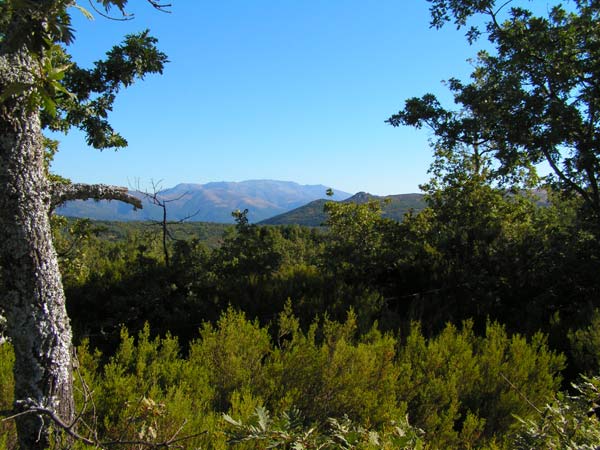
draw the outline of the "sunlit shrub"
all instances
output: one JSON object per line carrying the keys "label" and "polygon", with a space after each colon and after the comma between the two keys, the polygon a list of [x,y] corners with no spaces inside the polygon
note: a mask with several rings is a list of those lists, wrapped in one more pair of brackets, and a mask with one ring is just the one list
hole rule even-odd
{"label": "sunlit shrub", "polygon": [[398,363],[401,375],[397,385],[398,399],[407,403],[411,422],[426,431],[429,442],[436,448],[469,448],[478,447],[506,434],[514,422],[513,414],[521,414],[528,418],[533,412],[529,403],[545,404],[559,388],[560,379],[558,375],[564,364],[564,358],[548,350],[543,335],[535,335],[529,343],[524,337],[517,335],[509,337],[502,326],[492,323],[488,324],[485,337],[478,337],[474,334],[471,322],[465,322],[460,330],[449,323],[440,335],[428,340],[423,337],[418,324],[414,324],[405,345],[400,352]]}
{"label": "sunlit shrub", "polygon": [[272,351],[272,347],[267,329],[259,326],[257,322],[253,322],[246,319],[244,313],[235,311],[230,308],[221,317],[215,326],[205,323],[201,329],[199,338],[190,344],[189,361],[191,365],[204,368],[208,385],[214,390],[213,407],[219,411],[226,411],[231,405],[231,395],[236,391],[246,390],[256,395],[260,393],[266,380],[264,372],[264,362],[266,358]]}

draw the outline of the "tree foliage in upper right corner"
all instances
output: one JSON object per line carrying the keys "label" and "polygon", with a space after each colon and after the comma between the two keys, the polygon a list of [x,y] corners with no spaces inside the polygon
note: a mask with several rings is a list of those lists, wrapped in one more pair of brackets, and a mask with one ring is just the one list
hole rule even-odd
{"label": "tree foliage in upper right corner", "polygon": [[558,4],[550,7],[547,16],[537,16],[525,7],[514,6],[509,2],[458,0],[430,0],[433,26],[440,27],[451,20],[459,27],[467,25],[471,17],[483,15],[486,21],[485,30],[470,29],[467,36],[472,40],[485,31],[494,51],[480,51],[475,62],[475,68],[468,83],[453,78],[448,83],[459,111],[446,110],[431,94],[407,100],[404,109],[387,120],[393,125],[429,126],[437,136],[439,145],[447,151],[457,151],[470,146],[474,160],[484,152],[494,159],[492,173],[497,181],[513,184],[527,180],[537,164],[544,162],[552,168],[552,183],[566,192],[575,192],[583,199],[589,211],[598,219],[600,212],[600,91],[597,81],[600,77],[600,28],[600,6],[595,0],[575,0],[572,10]]}

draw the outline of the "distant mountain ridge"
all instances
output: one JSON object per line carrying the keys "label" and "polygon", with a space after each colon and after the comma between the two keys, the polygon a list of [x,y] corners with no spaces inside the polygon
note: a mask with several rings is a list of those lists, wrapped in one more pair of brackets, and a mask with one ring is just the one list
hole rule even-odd
{"label": "distant mountain ridge", "polygon": [[[380,201],[382,212],[382,217],[400,221],[402,221],[406,213],[411,211],[418,213],[427,207],[424,194],[418,193],[400,194],[396,195],[378,196],[364,192],[360,192],[350,197],[340,201],[343,203],[348,203],[363,204],[369,201]],[[262,225],[287,225],[296,224],[306,226],[321,226],[327,221],[327,215],[324,211],[324,206],[327,201],[331,201],[331,199],[318,199],[285,213],[266,219],[259,223]],[[548,206],[549,202],[547,192],[542,189],[536,189],[530,192],[536,200],[537,205],[543,207]]]}
{"label": "distant mountain ridge", "polygon": [[[248,180],[240,182],[212,182],[204,184],[182,183],[170,188],[161,190],[159,198],[167,201],[168,219],[176,221],[188,217],[190,221],[233,223],[231,211],[249,209],[248,217],[251,222],[257,222],[286,212],[316,200],[325,198],[328,186],[320,185],[301,185],[296,182],[272,180]],[[143,209],[135,211],[130,205],[115,201],[76,200],[68,202],[57,209],[57,213],[65,216],[115,221],[133,221],[160,220],[162,216],[162,209],[151,203],[142,192],[131,192],[143,201]],[[351,193],[336,190],[333,199],[340,200],[350,197]]]}
{"label": "distant mountain ridge", "polygon": [[[351,203],[362,204],[373,200],[381,202],[382,208],[382,216],[388,218],[401,221],[406,213],[410,211],[418,212],[426,207],[424,195],[416,193],[382,196],[377,196],[364,192],[359,192],[353,196],[340,201],[344,203]],[[264,220],[259,224],[270,225],[286,225],[295,224],[307,226],[322,226],[328,217],[323,210],[324,204],[332,199],[318,199],[298,208],[282,214]]]}

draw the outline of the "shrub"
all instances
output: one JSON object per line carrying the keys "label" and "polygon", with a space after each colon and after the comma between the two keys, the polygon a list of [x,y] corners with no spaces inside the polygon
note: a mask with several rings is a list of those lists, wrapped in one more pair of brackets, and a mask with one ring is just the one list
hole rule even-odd
{"label": "shrub", "polygon": [[423,337],[418,324],[414,324],[399,357],[400,377],[397,386],[398,399],[407,403],[412,423],[426,431],[428,440],[435,448],[471,448],[484,445],[506,435],[514,422],[514,413],[529,417],[533,414],[529,403],[545,404],[559,388],[560,382],[559,372],[564,368],[564,358],[548,350],[544,336],[537,334],[528,342],[524,337],[517,335],[509,337],[503,327],[495,323],[488,323],[485,337],[478,337],[473,333],[472,322],[466,321],[460,330],[449,323],[439,336],[428,340]]}
{"label": "shrub", "polygon": [[[345,323],[338,323],[325,319],[321,331],[315,322],[306,334],[300,331],[295,320],[285,313],[280,316],[280,329],[285,329],[288,322],[289,340],[274,354],[272,363],[278,380],[275,387],[283,408],[293,405],[299,408],[309,421],[323,421],[330,417],[342,417],[346,415],[358,422],[379,425],[405,412],[397,406],[394,386],[399,376],[394,363],[396,342],[392,336],[382,334],[374,327],[370,332],[361,338],[356,335],[356,317],[351,311]],[[319,342],[317,336],[321,332],[322,338]]]}

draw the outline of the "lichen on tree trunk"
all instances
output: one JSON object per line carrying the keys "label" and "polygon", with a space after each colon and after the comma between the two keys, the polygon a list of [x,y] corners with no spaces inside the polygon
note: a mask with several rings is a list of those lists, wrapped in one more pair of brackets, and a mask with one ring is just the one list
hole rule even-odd
{"label": "lichen on tree trunk", "polygon": [[[0,262],[4,287],[0,301],[0,306],[7,318],[7,334],[15,348],[15,406],[18,411],[33,405],[47,408],[56,412],[65,423],[70,423],[74,415],[72,377],[71,329],[65,306],[65,300],[56,253],[53,247],[49,221],[50,199],[50,187],[44,168],[44,148],[38,109],[27,106],[27,98],[25,93],[5,100],[0,106],[0,229],[2,233],[0,241]],[[14,51],[0,55],[0,93],[13,83],[31,84],[36,62],[26,51]],[[24,414],[17,418],[17,428],[21,449],[46,449],[48,442],[48,428],[40,415]]]}

